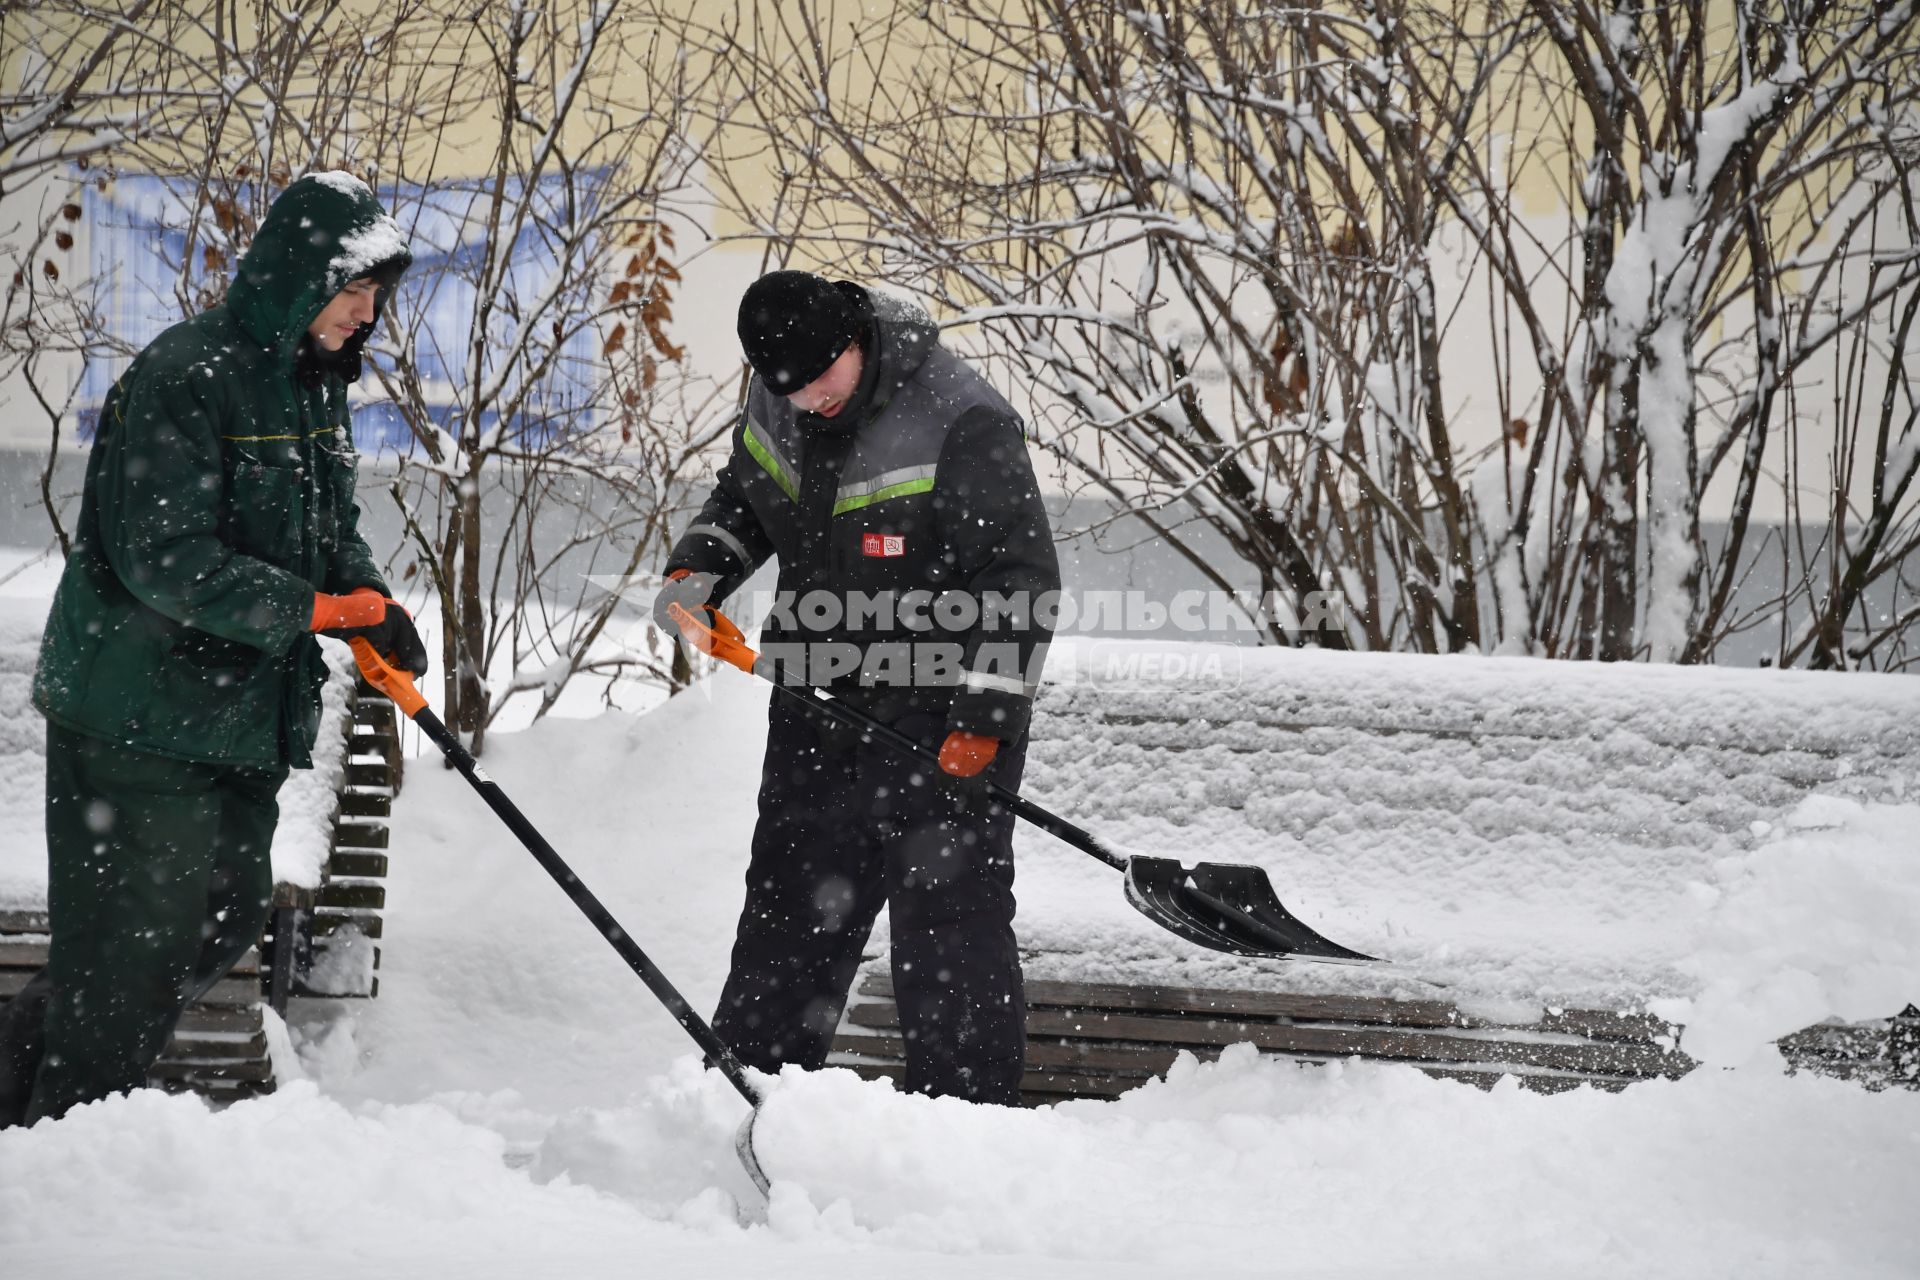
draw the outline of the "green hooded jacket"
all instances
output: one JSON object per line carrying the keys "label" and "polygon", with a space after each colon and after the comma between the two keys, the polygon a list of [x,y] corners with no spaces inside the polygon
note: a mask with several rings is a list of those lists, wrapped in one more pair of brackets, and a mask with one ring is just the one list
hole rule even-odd
{"label": "green hooded jacket", "polygon": [[386,587],[359,531],[347,387],[358,375],[367,326],[336,353],[322,353],[305,335],[308,326],[345,283],[370,276],[381,282],[377,315],[411,257],[397,226],[363,184],[345,173],[319,173],[295,181],[270,208],[222,304],[167,330],[138,356],[106,397],[87,470],[80,519],[44,634],[34,689],[34,703],[50,720],[75,731],[165,756],[226,765],[310,767],[326,667],[309,626],[314,593]]}

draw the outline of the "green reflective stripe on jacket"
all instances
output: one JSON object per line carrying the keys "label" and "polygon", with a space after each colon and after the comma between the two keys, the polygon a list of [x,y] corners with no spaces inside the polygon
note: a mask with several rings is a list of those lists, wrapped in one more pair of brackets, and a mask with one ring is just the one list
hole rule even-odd
{"label": "green reflective stripe on jacket", "polygon": [[837,492],[832,512],[836,516],[864,508],[879,502],[907,495],[930,492],[934,487],[937,463],[893,470],[871,479],[842,486]]}
{"label": "green reflective stripe on jacket", "polygon": [[771,442],[763,435],[759,424],[749,415],[744,422],[743,442],[748,452],[777,484],[790,500],[798,501],[798,487],[794,469],[779,454]]}

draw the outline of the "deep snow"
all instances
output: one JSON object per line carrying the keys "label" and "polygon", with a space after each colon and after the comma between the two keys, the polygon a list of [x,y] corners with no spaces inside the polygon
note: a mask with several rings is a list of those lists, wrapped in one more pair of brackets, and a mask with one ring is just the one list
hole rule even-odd
{"label": "deep snow", "polygon": [[[1624,1091],[1539,1097],[1505,1085],[1490,1094],[1388,1065],[1298,1069],[1238,1051],[1112,1102],[1010,1112],[900,1096],[839,1071],[777,1080],[756,1132],[774,1196],[757,1206],[729,1150],[744,1107],[721,1080],[700,1070],[684,1035],[456,775],[416,759],[397,809],[379,999],[296,1004],[280,1093],[215,1112],[197,1099],[145,1094],[86,1107],[58,1124],[0,1134],[0,1250],[10,1275],[337,1274],[342,1266],[406,1275],[1154,1276],[1913,1276],[1920,1268],[1910,1209],[1920,1198],[1920,1095],[1783,1075],[1765,1040],[1827,1014],[1879,1016],[1920,995],[1920,863],[1912,839],[1920,807],[1895,796],[1818,794],[1753,829],[1729,819],[1710,860],[1676,866],[1627,840],[1589,874],[1625,889],[1668,866],[1620,917],[1591,922],[1575,894],[1535,894],[1522,921],[1489,915],[1511,867],[1457,887],[1461,909],[1432,912],[1434,881],[1481,864],[1413,859],[1401,878],[1369,870],[1369,895],[1349,896],[1253,811],[1183,827],[1105,794],[1074,812],[1133,848],[1192,838],[1249,854],[1263,837],[1304,894],[1309,922],[1477,975],[1512,964],[1580,989],[1609,948],[1665,939],[1657,964],[1622,955],[1617,992],[1641,983],[1691,1025],[1685,1047],[1733,1065]],[[753,809],[764,688],[725,672],[650,715],[554,721],[493,739],[486,767],[699,1008],[710,1008],[723,977]],[[1122,963],[1176,973],[1187,960],[1123,906],[1111,872],[1041,836],[1019,841],[1023,939],[1099,939]],[[1502,668],[1454,662],[1496,704]],[[1388,680],[1432,680],[1419,664],[1384,668]],[[1160,784],[1217,785],[1213,769]],[[1065,762],[1047,776],[1075,800]]]}

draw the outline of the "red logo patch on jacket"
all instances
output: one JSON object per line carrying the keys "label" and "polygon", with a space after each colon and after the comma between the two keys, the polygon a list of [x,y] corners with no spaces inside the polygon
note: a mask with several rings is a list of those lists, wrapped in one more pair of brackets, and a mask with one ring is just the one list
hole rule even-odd
{"label": "red logo patch on jacket", "polygon": [[899,557],[905,555],[904,536],[869,532],[862,535],[862,545],[863,555],[867,557]]}

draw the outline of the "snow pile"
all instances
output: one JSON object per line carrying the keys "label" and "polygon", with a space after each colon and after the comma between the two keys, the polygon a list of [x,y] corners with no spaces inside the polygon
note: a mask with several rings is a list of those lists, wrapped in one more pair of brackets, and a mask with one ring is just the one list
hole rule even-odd
{"label": "snow pile", "polygon": [[154,1276],[203,1274],[209,1248],[232,1270],[265,1264],[277,1275],[333,1275],[346,1251],[395,1274],[486,1276],[639,1273],[650,1275],[1133,1277],[1288,1274],[1493,1276],[1894,1277],[1912,1275],[1911,1204],[1920,1191],[1920,1096],[1869,1093],[1843,1083],[1734,1072],[1549,1099],[1504,1086],[1490,1095],[1393,1067],[1300,1068],[1259,1059],[1249,1049],[1204,1066],[1185,1059],[1170,1078],[1119,1100],[1020,1112],[908,1097],[842,1072],[781,1078],[756,1127],[756,1145],[775,1182],[769,1204],[738,1219],[724,1164],[741,1108],[720,1080],[683,1059],[666,1078],[636,1081],[641,1105],[562,1116],[526,1171],[509,1168],[510,1145],[456,1100],[342,1106],[306,1084],[215,1114],[197,1100],[145,1094],[84,1108],[61,1124],[0,1134],[0,1247],[23,1274],[102,1274],[120,1264]]}
{"label": "snow pile", "polygon": [[275,1095],[215,1113],[198,1099],[146,1092],[80,1109],[60,1123],[0,1135],[0,1243],[17,1274],[205,1274],[208,1249],[266,1262],[277,1275],[285,1263],[338,1266],[340,1247],[366,1251],[389,1274],[409,1272],[453,1247],[477,1259],[542,1238],[564,1253],[566,1239],[585,1230],[610,1247],[639,1245],[647,1223],[593,1194],[536,1186],[501,1162],[501,1138],[438,1106],[369,1108],[354,1116],[305,1084],[292,1084]]}
{"label": "snow pile", "polygon": [[[308,1080],[218,1113],[194,1098],[116,1098],[35,1130],[0,1132],[0,1255],[22,1274],[204,1275],[211,1249],[227,1269],[328,1277],[359,1261],[393,1274],[1072,1278],[1138,1280],[1176,1275],[1827,1277],[1894,1280],[1920,1268],[1909,1219],[1920,1190],[1920,1095],[1784,1074],[1754,1049],[1772,1034],[1831,1014],[1884,1016],[1920,992],[1912,922],[1920,893],[1894,719],[1914,710],[1903,682],[1770,680],[1771,704],[1721,672],[1611,673],[1541,664],[1259,654],[1238,693],[1190,707],[1177,687],[1087,701],[1075,684],[1048,690],[1053,743],[1036,743],[1032,790],[1137,851],[1266,862],[1287,899],[1331,935],[1467,976],[1456,998],[1600,989],[1679,999],[1718,1067],[1609,1094],[1482,1091],[1396,1066],[1297,1067],[1240,1049],[1112,1102],[1015,1112],[909,1097],[838,1071],[773,1080],[755,1142],[775,1185],[769,1204],[753,1202],[730,1149],[745,1107],[717,1074],[702,1072],[685,1034],[457,774],[418,760],[395,809],[379,999],[294,1002],[288,1032]],[[486,768],[698,1009],[711,1010],[725,972],[753,817],[767,687],[727,671],[646,716],[553,721],[491,739]],[[1126,908],[1114,872],[1036,832],[1018,839],[1022,941],[1088,938],[1104,967],[1298,985],[1341,971],[1242,964],[1183,946]],[[1438,716],[1449,707],[1483,729],[1543,728],[1533,736],[1363,738],[1326,725],[1327,717]],[[1717,723],[1719,746],[1668,751]],[[1322,725],[1285,731],[1267,722],[1307,712]]]}
{"label": "snow pile", "polygon": [[[1851,1266],[1875,1259],[1890,1270],[1918,1256],[1903,1223],[1920,1172],[1896,1163],[1920,1153],[1920,1097],[1880,1101],[1844,1084],[1708,1076],[1611,1095],[1585,1090],[1556,1100],[1503,1085],[1491,1097],[1405,1069],[1358,1065],[1309,1070],[1262,1059],[1244,1046],[1213,1066],[1184,1059],[1167,1080],[1110,1103],[1082,1101],[1035,1113],[974,1111],[959,1103],[901,1098],[845,1077],[813,1079],[772,1099],[755,1131],[761,1158],[797,1181],[775,1189],[769,1221],[831,1230],[849,1241],[1108,1259],[1146,1275],[1275,1264],[1302,1275],[1402,1268],[1423,1274],[1580,1274],[1613,1264],[1624,1274],[1716,1275],[1750,1263],[1831,1275],[1841,1239]],[[1765,1114],[1760,1133],[1741,1117]]]}
{"label": "snow pile", "polygon": [[[31,705],[32,681],[47,610],[47,600],[0,596],[0,829],[10,834],[0,841],[0,908],[41,906],[45,895],[44,816],[44,721]],[[20,856],[32,848],[29,833],[41,844],[35,857]]]}
{"label": "snow pile", "polygon": [[[1402,961],[1471,995],[1619,1008],[1693,993],[1698,978],[1686,968],[1699,915],[1696,893],[1722,862],[1754,849],[1756,824],[1779,823],[1810,791],[1886,803],[1911,794],[1920,766],[1920,684],[1909,677],[1564,663],[1520,658],[1435,658],[1190,646],[1177,664],[1144,647],[1099,643],[1058,655],[1040,701],[1025,790],[1124,852],[1262,865],[1292,911],[1337,942]],[[1363,983],[1366,974],[1241,960],[1172,946],[1120,901],[1107,867],[1028,831],[1020,841],[1020,932],[1037,976],[1238,986]]]}
{"label": "snow pile", "polygon": [[347,733],[357,672],[349,649],[337,641],[320,642],[330,672],[323,688],[321,725],[312,753],[312,769],[291,771],[278,796],[280,811],[271,853],[275,881],[303,887],[318,887],[332,850],[333,824],[348,757]]}
{"label": "snow pile", "polygon": [[1754,852],[1718,862],[1711,881],[1694,887],[1700,913],[1688,936],[1691,953],[1680,966],[1700,983],[1697,996],[1658,1003],[1657,1012],[1685,1026],[1684,1049],[1708,1063],[1737,1065],[1779,1037],[1824,1020],[1863,1021],[1887,1016],[1920,999],[1920,860],[1914,834],[1920,827],[1920,805],[1865,805],[1850,799],[1814,795],[1794,809],[1779,828],[1767,828]]}

